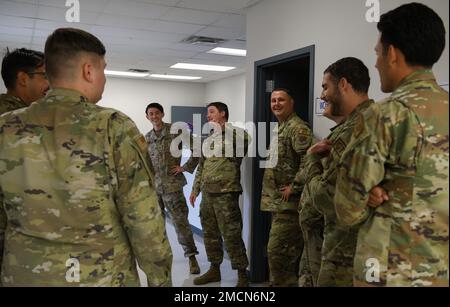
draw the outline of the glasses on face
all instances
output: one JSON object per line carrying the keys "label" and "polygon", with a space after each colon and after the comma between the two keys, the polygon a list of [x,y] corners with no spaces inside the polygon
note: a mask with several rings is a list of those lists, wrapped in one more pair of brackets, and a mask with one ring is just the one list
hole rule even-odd
{"label": "glasses on face", "polygon": [[30,73],[26,73],[31,76],[36,75],[41,75],[46,79],[48,79],[47,76],[46,72],[28,72]]}

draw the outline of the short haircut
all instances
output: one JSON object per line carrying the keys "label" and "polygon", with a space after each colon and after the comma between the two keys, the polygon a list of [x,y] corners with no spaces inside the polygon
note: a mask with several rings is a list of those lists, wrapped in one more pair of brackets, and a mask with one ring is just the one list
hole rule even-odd
{"label": "short haircut", "polygon": [[294,96],[293,91],[287,88],[286,88],[278,87],[280,88],[276,88],[272,91],[272,95],[275,92],[280,92],[280,91],[284,92],[293,100],[294,100]]}
{"label": "short haircut", "polygon": [[370,85],[370,81],[369,71],[365,64],[360,60],[356,58],[352,57],[347,57],[337,61],[329,66],[324,72],[324,74],[330,74],[336,85],[344,77],[352,86],[355,92],[362,94],[367,94],[369,90]]}
{"label": "short haircut", "polygon": [[79,57],[82,53],[89,53],[102,57],[106,54],[106,50],[102,42],[98,38],[91,34],[82,30],[73,28],[61,28],[54,31],[47,39],[45,46],[45,61],[47,74],[50,81],[66,76],[67,76],[64,72],[71,68],[69,64],[73,64],[73,61],[77,61]]}
{"label": "short haircut", "polygon": [[401,6],[381,16],[380,21],[377,26],[381,34],[381,41],[385,53],[390,45],[392,45],[400,50],[403,54],[408,65],[413,66],[422,66],[430,69],[440,58],[445,47],[445,26],[438,14],[428,7],[419,3],[409,3]]}
{"label": "short haircut", "polygon": [[228,107],[225,103],[221,102],[213,102],[208,104],[207,108],[212,107],[216,107],[219,111],[220,112],[225,112],[225,117],[228,122],[229,116],[229,111]]}
{"label": "short haircut", "polygon": [[154,108],[158,109],[161,113],[164,113],[164,109],[161,104],[157,103],[150,103],[146,108],[145,113],[147,116],[149,108]]}
{"label": "short haircut", "polygon": [[2,62],[1,74],[6,88],[11,90],[15,88],[17,80],[17,75],[19,72],[30,73],[44,65],[44,53],[38,51],[21,48],[10,52],[8,48]]}

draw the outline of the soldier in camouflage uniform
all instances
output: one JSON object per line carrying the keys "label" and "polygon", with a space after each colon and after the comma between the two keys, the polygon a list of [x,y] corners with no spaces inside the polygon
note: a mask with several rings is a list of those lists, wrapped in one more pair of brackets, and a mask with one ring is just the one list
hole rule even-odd
{"label": "soldier in camouflage uniform", "polygon": [[[351,141],[343,155],[338,175],[335,202],[338,219],[346,225],[362,224],[359,231],[354,266],[354,282],[356,286],[448,286],[449,220],[448,176],[449,162],[449,101],[448,93],[439,87],[431,69],[441,56],[445,46],[445,27],[439,16],[424,4],[412,3],[400,7],[383,15],[378,25],[381,35],[376,47],[377,59],[376,66],[380,74],[383,93],[393,92],[389,98],[372,106],[358,118]],[[369,198],[369,191],[378,184],[389,193],[385,203],[375,209],[366,205]]]}
{"label": "soldier in camouflage uniform", "polygon": [[[194,205],[197,196],[202,192],[202,201],[200,207],[200,214],[203,231],[205,247],[208,259],[211,264],[209,271],[194,280],[194,284],[198,285],[221,281],[220,266],[223,260],[223,241],[231,261],[232,269],[238,271],[238,278],[237,287],[248,287],[248,282],[246,271],[248,261],[246,250],[242,237],[242,218],[239,206],[239,197],[242,192],[241,181],[241,163],[247,151],[249,140],[248,134],[243,130],[227,124],[228,118],[228,107],[219,101],[208,105],[208,122],[216,124],[216,129],[203,144],[202,157],[196,175],[193,189],[190,199],[191,204]],[[214,151],[208,154],[207,150]]]}
{"label": "soldier in camouflage uniform", "polygon": [[171,134],[171,125],[163,122],[164,110],[160,104],[156,103],[152,103],[147,106],[146,111],[147,118],[153,124],[153,129],[146,134],[146,140],[149,145],[148,149],[155,176],[155,185],[159,204],[163,213],[168,212],[174,224],[178,239],[178,241],[183,248],[185,257],[189,257],[190,269],[190,274],[200,274],[200,269],[195,256],[198,252],[195,244],[191,227],[188,218],[189,210],[183,192],[183,188],[187,183],[185,178],[183,172],[193,173],[198,164],[199,159],[191,155],[190,159],[182,166],[180,166],[181,156],[175,158],[171,153],[171,145],[179,135]]}
{"label": "soldier in camouflage uniform", "polygon": [[104,71],[106,64],[104,58],[105,50],[103,44],[94,36],[81,30],[68,28],[55,30],[46,41],[46,66],[52,89],[47,96],[29,107],[11,112],[0,117],[0,244],[1,282],[3,286],[140,286],[136,261],[146,274],[150,286],[171,286],[172,254],[165,230],[164,222],[153,187],[149,168],[146,162],[148,158],[147,146],[144,136],[139,133],[134,123],[125,115],[112,109],[102,108],[94,104],[100,100],[106,81]]}
{"label": "soldier in camouflage uniform", "polygon": [[308,125],[294,113],[294,101],[288,89],[275,89],[271,97],[271,105],[272,111],[280,123],[278,130],[278,143],[272,142],[270,155],[269,159],[273,159],[274,155],[278,155],[277,164],[274,168],[267,168],[264,175],[261,204],[261,210],[272,212],[272,221],[267,250],[269,262],[270,278],[271,285],[277,287],[298,286],[298,279],[299,263],[303,248],[303,239],[297,211],[298,204],[303,188],[300,173],[307,150],[312,144],[312,133]]}
{"label": "soldier in camouflage uniform", "polygon": [[[322,98],[331,108],[331,115],[336,116],[343,116],[344,120],[333,129],[329,137],[309,149],[307,157],[307,168],[303,169],[307,178],[301,201],[300,221],[305,241],[305,250],[311,274],[312,284],[316,286],[353,286],[353,263],[358,227],[348,227],[337,222],[334,204],[337,168],[340,158],[350,139],[357,116],[374,102],[368,98],[368,91],[370,83],[369,71],[361,61],[355,58],[344,58],[329,66],[324,73]],[[317,239],[316,231],[322,229],[323,222],[323,242]],[[325,156],[323,168],[321,161]],[[319,259],[320,264],[316,265]]]}
{"label": "soldier in camouflage uniform", "polygon": [[8,112],[29,106],[33,102],[43,97],[49,88],[49,84],[45,74],[44,53],[23,48],[17,49],[12,52],[8,50],[2,62],[2,67],[1,72],[4,83],[8,93],[0,95],[0,115]]}
{"label": "soldier in camouflage uniform", "polygon": [[[304,242],[304,248],[300,262],[299,273],[299,287],[312,287],[316,286],[321,264],[321,253],[323,241],[323,236],[324,220],[323,216],[313,205],[305,206],[304,203],[311,203],[308,187],[306,185],[301,196],[298,209],[299,213],[299,221],[302,229]],[[306,155],[304,166],[301,172],[301,180],[304,184],[313,178],[322,174],[327,157],[319,159],[312,159],[310,155]],[[331,139],[340,124],[344,119],[342,116],[333,116],[332,111],[331,104],[328,104],[321,115],[333,121],[338,125],[331,129],[331,133],[326,139]],[[320,142],[315,140],[315,144]]]}

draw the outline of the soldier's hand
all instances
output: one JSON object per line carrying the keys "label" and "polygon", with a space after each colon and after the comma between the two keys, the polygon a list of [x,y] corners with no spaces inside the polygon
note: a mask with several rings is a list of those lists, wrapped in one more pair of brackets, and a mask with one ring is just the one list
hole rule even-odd
{"label": "soldier's hand", "polygon": [[326,157],[330,154],[332,142],[329,140],[327,139],[325,139],[320,142],[314,145],[308,150],[308,154],[317,154],[321,156],[322,157]]}
{"label": "soldier's hand", "polygon": [[195,203],[197,196],[193,193],[192,192],[189,198],[190,203],[193,208],[195,208]]}
{"label": "soldier's hand", "polygon": [[378,186],[372,189],[369,194],[369,199],[367,205],[372,208],[377,208],[383,204],[384,202],[389,200],[389,197],[386,191],[382,188]]}
{"label": "soldier's hand", "polygon": [[174,176],[175,176],[181,173],[185,172],[184,168],[180,166],[174,166],[171,170],[171,175]]}
{"label": "soldier's hand", "polygon": [[291,194],[292,193],[292,189],[291,186],[287,186],[282,188],[281,187],[280,191],[282,194],[282,200],[286,202],[288,202]]}

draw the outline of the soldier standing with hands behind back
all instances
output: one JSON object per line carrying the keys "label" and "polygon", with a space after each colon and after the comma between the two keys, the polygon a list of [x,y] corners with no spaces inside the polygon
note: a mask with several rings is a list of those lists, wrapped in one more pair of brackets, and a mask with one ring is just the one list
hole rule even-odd
{"label": "soldier standing with hands behind back", "polygon": [[[354,266],[354,282],[356,286],[448,286],[449,244],[449,198],[448,194],[449,144],[449,94],[439,86],[431,69],[441,56],[445,47],[445,26],[438,14],[424,4],[410,3],[399,7],[381,16],[378,26],[380,37],[375,49],[377,56],[376,68],[379,72],[383,91],[392,95],[381,103],[374,104],[359,116],[350,142],[341,160],[338,176],[335,199],[336,214],[340,222],[347,225],[363,224],[359,231]],[[368,206],[369,192],[378,185],[388,192],[388,200],[382,205],[374,209]]]}

